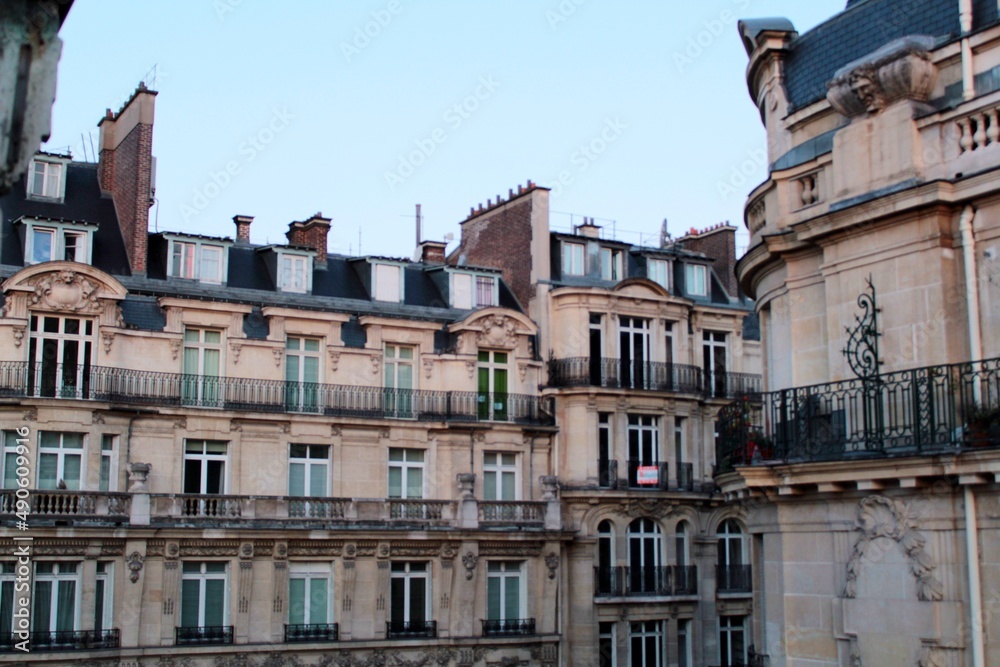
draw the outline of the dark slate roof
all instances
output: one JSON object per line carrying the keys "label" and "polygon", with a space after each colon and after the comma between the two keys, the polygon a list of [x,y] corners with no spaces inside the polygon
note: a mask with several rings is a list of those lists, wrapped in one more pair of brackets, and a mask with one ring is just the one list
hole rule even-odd
{"label": "dark slate roof", "polygon": [[166,317],[159,305],[156,298],[136,295],[129,295],[120,303],[121,313],[127,327],[137,329],[152,331],[163,331],[166,324]]}
{"label": "dark slate roof", "polygon": [[[940,44],[955,38],[960,34],[959,3],[955,0],[851,0],[844,11],[795,39],[785,64],[786,85],[791,113],[824,98],[827,92],[826,84],[840,67],[867,54],[890,41],[904,36],[921,34],[936,37]],[[997,3],[993,0],[973,0],[974,18],[974,29],[979,30],[997,21]]]}
{"label": "dark slate roof", "polygon": [[67,165],[66,174],[67,178],[64,201],[60,202],[28,199],[26,193],[26,176],[22,177],[9,193],[0,199],[0,212],[3,226],[0,238],[0,264],[24,266],[22,238],[11,226],[11,222],[22,216],[72,220],[96,223],[98,227],[94,234],[93,256],[95,265],[114,276],[130,275],[128,260],[113,202],[110,196],[102,196],[98,182],[96,164],[72,162]]}

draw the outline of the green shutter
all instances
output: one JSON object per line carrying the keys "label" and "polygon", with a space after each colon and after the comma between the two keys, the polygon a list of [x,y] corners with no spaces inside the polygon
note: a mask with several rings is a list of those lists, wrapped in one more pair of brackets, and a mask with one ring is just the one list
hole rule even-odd
{"label": "green shutter", "polygon": [[314,464],[310,465],[310,484],[309,495],[313,497],[325,497],[327,494],[326,486],[327,476],[327,466],[324,464]]}
{"label": "green shutter", "polygon": [[205,608],[204,612],[205,626],[211,626],[215,627],[224,625],[225,609],[225,580],[214,579],[205,581]]}
{"label": "green shutter", "polygon": [[52,581],[40,581],[36,580],[33,603],[34,607],[33,622],[31,631],[45,633],[53,629],[50,625],[51,613],[52,591]]}
{"label": "green shutter", "polygon": [[402,469],[397,466],[391,466],[389,469],[389,488],[388,497],[393,498],[402,498]]}
{"label": "green shutter", "polygon": [[76,581],[58,581],[58,590],[56,628],[57,631],[71,631],[75,630],[75,611]]}
{"label": "green shutter", "polygon": [[313,578],[310,582],[310,594],[309,598],[310,606],[309,624],[324,624],[328,622],[327,618],[328,610],[328,580],[324,578]]}
{"label": "green shutter", "polygon": [[305,592],[306,580],[303,578],[291,578],[289,581],[289,600],[288,605],[289,613],[288,622],[293,625],[297,625],[306,623],[305,616],[305,603],[306,605]]}
{"label": "green shutter", "polygon": [[305,465],[302,463],[290,463],[289,468],[289,496],[305,496],[305,482],[304,478],[305,472]]}
{"label": "green shutter", "polygon": [[487,581],[487,620],[501,620],[501,586],[502,578],[490,576]]}
{"label": "green shutter", "polygon": [[520,585],[519,576],[514,577],[508,576],[504,578],[505,588],[505,614],[504,618],[510,620],[520,618],[520,601],[519,597],[520,589]]}
{"label": "green shutter", "polygon": [[200,592],[199,585],[199,581],[195,579],[185,579],[182,583],[181,608],[181,627],[199,627]]}

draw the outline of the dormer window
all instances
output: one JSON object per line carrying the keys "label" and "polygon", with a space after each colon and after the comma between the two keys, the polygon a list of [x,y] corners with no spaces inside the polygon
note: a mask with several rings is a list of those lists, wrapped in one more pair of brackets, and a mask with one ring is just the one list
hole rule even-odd
{"label": "dormer window", "polygon": [[601,264],[601,276],[603,280],[614,281],[620,281],[623,277],[623,253],[621,249],[601,248],[600,252]]}
{"label": "dormer window", "polygon": [[227,275],[226,248],[229,244],[221,241],[208,241],[196,238],[170,236],[166,236],[169,242],[168,252],[170,260],[168,266],[168,277],[195,280],[208,284],[223,284]]}
{"label": "dormer window", "polygon": [[403,267],[399,265],[379,263],[372,263],[372,290],[373,298],[378,301],[397,302],[404,301]]}
{"label": "dormer window", "polygon": [[563,244],[563,271],[564,275],[573,275],[575,276],[584,275],[585,271],[584,266],[584,245],[577,243],[569,243],[567,242]]}
{"label": "dormer window", "polygon": [[490,275],[479,275],[461,272],[452,272],[451,277],[450,291],[451,307],[464,310],[476,308],[488,307],[497,305],[498,284],[498,277]]}
{"label": "dormer window", "polygon": [[670,290],[669,267],[670,265],[668,261],[660,259],[647,259],[647,277],[652,281],[658,284],[666,290]]}
{"label": "dormer window", "polygon": [[25,264],[35,264],[51,261],[70,261],[90,264],[92,253],[92,240],[95,226],[67,221],[29,220],[20,220],[25,226]]}
{"label": "dormer window", "polygon": [[685,267],[686,289],[688,294],[700,296],[707,296],[708,292],[707,287],[707,274],[706,267],[702,265],[687,264]]}
{"label": "dormer window", "polygon": [[306,256],[281,253],[279,260],[280,269],[278,286],[282,291],[304,293],[308,292],[311,288],[310,257]]}
{"label": "dormer window", "polygon": [[45,160],[36,158],[32,163],[28,174],[27,193],[30,198],[38,198],[60,200],[64,199],[65,185],[64,178],[66,171],[66,165],[57,159]]}

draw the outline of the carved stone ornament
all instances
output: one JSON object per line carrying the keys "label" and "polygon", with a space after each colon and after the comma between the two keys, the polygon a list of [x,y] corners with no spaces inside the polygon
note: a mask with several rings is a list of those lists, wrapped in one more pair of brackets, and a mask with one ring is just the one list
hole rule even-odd
{"label": "carved stone ornament", "polygon": [[675,507],[671,502],[657,499],[634,499],[629,499],[624,509],[626,514],[632,518],[644,518],[649,517],[658,519],[662,519],[668,517],[675,511]]}
{"label": "carved stone ornament", "polygon": [[230,348],[234,365],[238,364],[240,355],[243,345],[239,342],[230,342]]}
{"label": "carved stone ornament", "polygon": [[462,557],[462,563],[466,570],[466,579],[471,580],[474,575],[474,571],[477,563],[478,557],[470,551],[467,551]]}
{"label": "carved stone ornament", "polygon": [[555,552],[551,552],[545,556],[545,563],[548,570],[548,579],[554,579],[556,575],[556,570],[560,561],[559,557]]}
{"label": "carved stone ornament", "polygon": [[911,35],[893,41],[871,53],[840,68],[828,85],[827,99],[836,111],[849,118],[875,115],[894,102],[904,99],[926,102],[933,91],[938,75],[937,66],[931,61],[930,50],[934,48],[935,38],[922,35]]}
{"label": "carved stone ornament", "polygon": [[144,560],[144,556],[137,551],[133,551],[127,558],[126,561],[130,572],[129,579],[133,584],[138,582],[139,574],[143,567]]}
{"label": "carved stone ornament", "polygon": [[844,594],[845,598],[855,598],[857,594],[857,580],[869,546],[877,538],[888,538],[896,542],[908,557],[911,571],[917,581],[917,596],[920,601],[939,601],[943,599],[942,583],[933,575],[936,565],[933,559],[925,550],[926,539],[917,529],[916,517],[909,506],[901,501],[879,496],[871,496],[861,501],[858,512],[857,529],[862,533],[855,545],[852,556],[847,565],[847,581]]}
{"label": "carved stone ornament", "polygon": [[512,348],[516,343],[516,323],[513,319],[500,315],[494,315],[485,319],[482,324],[482,331],[477,336],[477,343],[479,347],[489,347]]}
{"label": "carved stone ornament", "polygon": [[98,298],[98,286],[81,274],[68,270],[50,274],[44,274],[27,282],[35,289],[29,298],[29,306],[60,312],[98,314],[102,311]]}
{"label": "carved stone ornament", "polygon": [[26,328],[25,326],[15,326],[11,328],[14,340],[15,347],[20,347],[22,343]]}

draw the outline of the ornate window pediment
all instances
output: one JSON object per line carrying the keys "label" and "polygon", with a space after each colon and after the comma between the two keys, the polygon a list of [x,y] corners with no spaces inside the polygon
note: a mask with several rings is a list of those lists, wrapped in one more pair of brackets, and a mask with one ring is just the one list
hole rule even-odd
{"label": "ornate window pediment", "polygon": [[5,298],[2,316],[6,318],[27,319],[31,312],[42,312],[96,316],[101,324],[107,326],[121,326],[121,318],[118,304],[127,294],[125,288],[114,278],[97,269],[71,262],[50,262],[45,264],[27,267],[4,282],[2,288]]}

